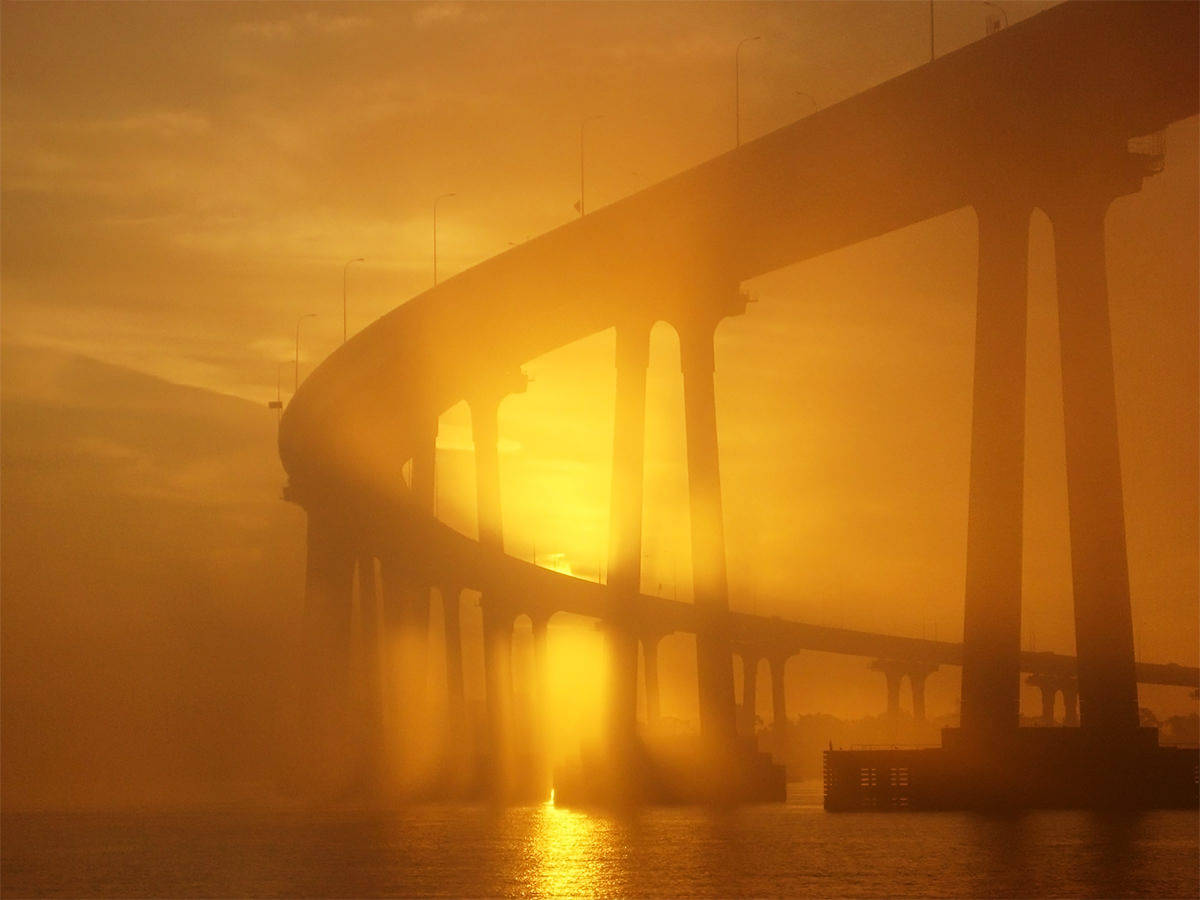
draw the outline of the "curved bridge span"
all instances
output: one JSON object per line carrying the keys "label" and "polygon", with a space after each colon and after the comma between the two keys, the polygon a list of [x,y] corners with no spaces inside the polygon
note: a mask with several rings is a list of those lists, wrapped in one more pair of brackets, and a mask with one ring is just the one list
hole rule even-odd
{"label": "curved bridge span", "polygon": [[[499,717],[507,661],[499,649],[517,614],[530,614],[544,655],[544,621],[560,610],[602,619],[611,634],[614,733],[633,732],[638,639],[647,650],[665,632],[696,633],[702,732],[731,738],[736,728],[731,654],[776,659],[807,649],[964,668],[963,726],[1015,727],[1019,674],[1078,676],[1084,727],[1136,726],[1136,681],[1196,686],[1197,669],[1134,663],[1104,266],[1103,216],[1112,198],[1137,191],[1157,160],[1129,143],[1197,112],[1197,4],[1066,3],[754,141],[464,271],[392,311],[339,348],[301,386],[280,422],[280,453],[290,480],[285,494],[309,514],[308,613],[315,669],[336,705],[351,649],[353,579],[377,575],[381,625],[427,615],[430,587],[446,598],[447,639],[458,640],[458,596],[465,587],[482,592],[489,702]],[[964,642],[955,644],[863,633],[732,613],[728,609],[713,380],[713,332],[721,319],[743,312],[742,281],[966,206],[974,207],[979,223],[979,280]],[[497,405],[524,386],[521,365],[558,347],[614,327],[617,340],[609,585],[585,582],[505,556],[496,442]],[[1029,214],[1037,207],[1054,223],[1058,264],[1078,658],[1020,652],[1020,540],[1023,437],[1025,279]],[[680,336],[696,603],[679,603],[639,593],[646,360],[650,327],[669,322]],[[475,434],[479,541],[468,540],[433,517],[434,461],[438,415],[465,399]],[[460,645],[448,653],[452,690],[462,690]]]}

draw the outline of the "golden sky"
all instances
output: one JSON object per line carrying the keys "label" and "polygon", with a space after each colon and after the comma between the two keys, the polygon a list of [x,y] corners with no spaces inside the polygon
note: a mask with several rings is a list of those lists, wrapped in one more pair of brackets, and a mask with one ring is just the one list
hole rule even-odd
{"label": "golden sky", "polygon": [[[762,35],[742,50],[742,134],[749,140],[806,114],[828,105],[921,64],[929,55],[926,3],[566,4],[25,4],[3,4],[3,339],[69,350],[175,381],[262,401],[274,396],[279,363],[291,361],[297,316],[319,313],[303,326],[306,369],[340,341],[343,262],[365,256],[349,273],[349,323],[353,332],[431,284],[431,201],[440,193],[439,267],[445,277],[571,219],[578,196],[580,117],[604,116],[588,125],[587,206],[594,209],[730,148],[734,136],[733,47],[745,36]],[[733,606],[903,634],[961,634],[974,287],[974,217],[966,210],[750,282],[757,304],[718,333],[718,396]],[[1138,655],[1197,664],[1197,127],[1194,119],[1169,130],[1167,170],[1112,208],[1110,273]],[[607,461],[611,438],[611,335],[602,335],[529,364],[533,385],[502,408],[509,551],[594,574],[606,554]],[[1042,649],[1073,650],[1050,226],[1039,212],[1032,225],[1025,641]],[[644,587],[688,596],[686,517],[678,362],[674,334],[662,327],[653,335]],[[444,517],[473,528],[468,420],[454,411],[443,419],[440,489]],[[977,3],[945,3],[935,9],[939,53],[981,38],[988,10]],[[1013,23],[1051,4],[1004,4]]]}

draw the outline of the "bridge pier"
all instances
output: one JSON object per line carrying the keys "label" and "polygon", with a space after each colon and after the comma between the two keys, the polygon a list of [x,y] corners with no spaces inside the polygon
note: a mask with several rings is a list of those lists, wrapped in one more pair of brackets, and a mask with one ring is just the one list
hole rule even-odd
{"label": "bridge pier", "polygon": [[531,617],[534,661],[534,675],[533,698],[534,706],[533,725],[534,731],[533,740],[538,796],[549,796],[552,780],[549,747],[548,675],[547,655],[549,614],[538,614]]}
{"label": "bridge pier", "polygon": [[350,721],[353,589],[355,566],[355,555],[343,517],[317,504],[307,504],[307,518],[305,625],[305,671],[309,703],[305,715],[311,753],[307,762],[311,768],[310,777],[334,794],[348,786],[349,768],[352,764],[347,738]]}
{"label": "bridge pier", "polygon": [[1131,731],[1139,726],[1133,639],[1106,269],[1105,222],[1107,210],[1113,198],[1140,189],[1141,175],[1128,155],[1121,159],[1102,162],[1059,190],[1045,208],[1053,224],[1056,257],[1071,553],[1079,685],[1083,728],[1102,731]]}
{"label": "bridge pier", "polygon": [[926,699],[925,690],[927,677],[937,671],[939,666],[932,664],[913,663],[909,668],[907,674],[909,679],[912,698],[914,720],[919,723],[927,722],[926,709]]}
{"label": "bridge pier", "polygon": [[510,785],[512,773],[510,737],[510,724],[512,720],[512,615],[498,607],[485,596],[480,601],[483,614],[483,641],[486,701],[488,724],[487,756],[489,764],[487,775],[493,792],[502,795]]}
{"label": "bridge pier", "polygon": [[902,680],[906,674],[909,674],[911,664],[907,661],[897,660],[876,660],[871,664],[870,668],[875,671],[881,672],[885,677],[887,702],[886,711],[888,718],[894,720],[899,717],[900,708],[899,703]]}
{"label": "bridge pier", "polygon": [[1041,703],[1041,712],[1039,718],[1042,725],[1051,726],[1055,724],[1054,710],[1056,698],[1059,692],[1061,683],[1059,679],[1051,674],[1032,674],[1026,678],[1025,683],[1038,689],[1040,693]]}
{"label": "bridge pier", "polygon": [[720,317],[688,320],[678,328],[684,397],[686,449],[689,489],[694,602],[697,609],[697,660],[701,735],[723,748],[733,748],[736,738],[735,703],[727,622],[729,609],[714,384],[714,332]]}
{"label": "bridge pier", "polygon": [[1025,199],[990,199],[977,203],[978,231],[977,303],[968,516],[961,717],[963,732],[984,741],[1014,737],[1019,723],[1019,678],[1024,460],[1028,229],[1032,205]]}
{"label": "bridge pier", "polygon": [[[509,755],[509,724],[511,720],[512,690],[511,647],[513,615],[495,594],[499,585],[485,584],[480,602],[483,611],[484,661],[492,787],[499,792],[505,790],[511,774]],[[486,555],[501,556],[504,552],[504,543],[498,447],[498,408],[505,395],[525,389],[524,374],[509,373],[492,390],[469,399],[475,460],[478,539]]]}
{"label": "bridge pier", "polygon": [[661,714],[660,705],[658,650],[662,635],[643,633],[641,639],[643,658],[643,672],[646,707],[647,724],[650,730],[654,730],[659,723]]}
{"label": "bridge pier", "polygon": [[461,741],[465,738],[466,726],[466,708],[461,629],[461,588],[455,585],[441,587],[440,593],[442,598],[444,629],[446,680],[447,688],[447,705],[449,717],[449,730],[452,741]]}
{"label": "bridge pier", "polygon": [[373,553],[364,553],[357,557],[357,574],[359,609],[359,629],[356,658],[352,670],[357,687],[358,733],[361,753],[361,767],[358,779],[365,786],[373,790],[384,786],[388,775],[388,694],[384,678],[384,664],[386,648],[382,617],[383,594],[378,581]]}
{"label": "bridge pier", "polygon": [[1079,724],[1077,711],[1078,691],[1076,678],[1066,673],[1040,672],[1029,675],[1026,679],[1026,684],[1038,688],[1041,696],[1041,713],[1039,717],[1041,724],[1048,726],[1057,724],[1054,714],[1056,699],[1059,694],[1063,696],[1064,710],[1063,726],[1074,727]]}
{"label": "bridge pier", "polygon": [[[431,517],[435,515],[436,470],[436,441],[440,422],[436,416],[431,416],[426,419],[412,459],[411,476],[411,488],[415,505]],[[423,697],[428,678],[428,662],[430,621],[433,589],[432,580],[422,575],[410,589],[414,592],[411,647],[418,686]],[[415,552],[420,555],[420,548],[414,547]]]}
{"label": "bridge pier", "polygon": [[788,746],[788,724],[786,708],[785,671],[787,656],[780,654],[775,654],[768,657],[770,674],[772,698],[772,725],[775,737],[777,757],[781,760],[785,758]]}
{"label": "bridge pier", "polygon": [[1065,682],[1062,688],[1062,692],[1064,703],[1064,727],[1079,727],[1078,696],[1078,688],[1076,679],[1072,678]]}
{"label": "bridge pier", "polygon": [[504,547],[498,448],[498,407],[503,397],[499,394],[492,394],[485,397],[476,398],[468,402],[471,416],[475,464],[477,515],[477,532],[479,543],[488,549],[502,553]]}
{"label": "bridge pier", "polygon": [[743,685],[741,710],[742,714],[741,731],[743,735],[753,738],[755,734],[756,706],[757,695],[756,691],[759,657],[754,651],[743,648],[741,652],[741,656],[743,671]]}
{"label": "bridge pier", "polygon": [[616,380],[610,509],[610,530],[608,572],[608,595],[612,606],[607,624],[609,651],[609,736],[617,759],[629,758],[636,741],[637,687],[637,640],[634,630],[636,597],[640,594],[642,541],[646,383],[649,354],[649,323],[639,321],[620,324],[616,329]]}

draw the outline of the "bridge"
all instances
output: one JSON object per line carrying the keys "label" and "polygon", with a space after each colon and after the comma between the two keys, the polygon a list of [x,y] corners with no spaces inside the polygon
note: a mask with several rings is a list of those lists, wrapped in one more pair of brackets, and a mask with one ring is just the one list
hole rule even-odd
{"label": "bridge", "polygon": [[[1112,199],[1136,191],[1162,160],[1142,138],[1197,112],[1197,4],[1079,3],[1062,4],[467,269],[403,304],[342,345],[302,384],[280,421],[280,451],[289,479],[284,496],[304,506],[308,517],[307,618],[316,717],[335,723],[354,691],[355,652],[388,653],[390,631],[423,628],[434,587],[443,599],[452,707],[462,705],[460,597],[467,587],[482,594],[485,675],[493,741],[506,731],[512,621],[526,613],[534,624],[534,655],[545,659],[545,621],[561,610],[602,620],[610,650],[610,738],[616,747],[636,741],[637,653],[669,630],[695,633],[702,736],[731,746],[737,733],[732,662],[735,649],[776,659],[804,650],[828,650],[910,663],[963,666],[963,733],[995,737],[1017,729],[1020,674],[1077,675],[1083,730],[1117,734],[1137,727],[1136,681],[1196,684],[1196,670],[1134,663],[1106,281],[1103,218]],[[714,388],[713,334],[721,320],[745,312],[744,280],[964,207],[975,209],[979,231],[977,322],[963,643],[959,645],[848,631],[733,613],[729,610]],[[584,582],[505,555],[496,412],[504,397],[525,388],[521,365],[567,343],[614,328],[616,391],[607,585]],[[1029,217],[1039,207],[1054,226],[1058,282],[1077,658],[1020,652],[1020,625],[1026,290]],[[686,605],[639,593],[646,373],[650,328],[666,321],[680,337],[695,602]],[[464,399],[470,409],[475,451],[478,541],[453,531],[432,514],[438,415]],[[353,614],[356,570],[366,613]],[[386,707],[395,691],[376,685]]]}

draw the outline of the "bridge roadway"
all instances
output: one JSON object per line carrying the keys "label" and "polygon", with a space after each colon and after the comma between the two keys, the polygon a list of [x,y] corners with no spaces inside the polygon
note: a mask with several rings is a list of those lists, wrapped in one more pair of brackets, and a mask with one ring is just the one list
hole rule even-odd
{"label": "bridge roadway", "polygon": [[[427,551],[421,560],[411,560],[409,574],[418,583],[438,584],[446,592],[468,587],[491,595],[493,608],[502,610],[510,622],[523,615],[543,623],[559,612],[600,620],[610,615],[612,600],[605,585],[560,573],[486,548],[437,520],[415,520],[411,514],[377,502],[362,508],[355,514],[373,523],[380,536],[377,551],[386,555],[385,547],[398,537]],[[805,650],[876,659],[956,667],[962,664],[963,644],[818,625],[776,617],[734,611],[729,613],[729,629],[734,652],[750,649],[760,657],[784,660]],[[650,594],[639,594],[636,606],[638,613],[636,630],[646,643],[675,632],[695,633],[699,623],[696,605]],[[1200,668],[1168,663],[1138,662],[1138,683],[1200,688]],[[1074,656],[1050,652],[1023,651],[1020,659],[1021,672],[1067,678],[1075,674],[1076,662]]]}
{"label": "bridge roadway", "polygon": [[[380,558],[415,584],[480,588],[491,608],[564,610],[603,618],[624,609],[614,590],[554,573],[504,555],[495,454],[495,413],[504,396],[522,387],[521,364],[605,329],[646,332],[655,321],[666,321],[680,333],[686,395],[708,375],[708,388],[687,412],[702,423],[696,454],[688,431],[694,544],[717,552],[692,552],[699,567],[719,554],[719,567],[694,580],[716,596],[726,591],[712,394],[712,332],[724,316],[742,312],[741,281],[967,206],[981,212],[1019,195],[1038,206],[1136,190],[1142,173],[1126,142],[1197,113],[1198,4],[1068,3],[1056,7],[740,147],[468,269],[393,310],[340,347],[303,383],[282,417],[278,446],[290,480],[285,493],[309,512],[309,602],[342,632],[350,626],[311,598],[332,583],[314,548],[331,541]],[[471,407],[479,458],[495,484],[480,484],[480,542],[469,540],[433,519],[431,507],[433,446],[439,414],[465,399]],[[787,647],[880,656],[918,656],[952,664],[962,659],[960,645],[860,633],[722,612],[719,602],[702,615],[728,616],[736,640],[775,640]],[[699,607],[641,595],[631,609],[647,627],[695,628]],[[1196,684],[1195,670],[1142,664],[1137,677],[1158,683]],[[1068,657],[1024,653],[1020,666],[1031,672],[1073,665]],[[696,536],[700,513],[717,536]],[[413,459],[412,490],[401,473]]]}

